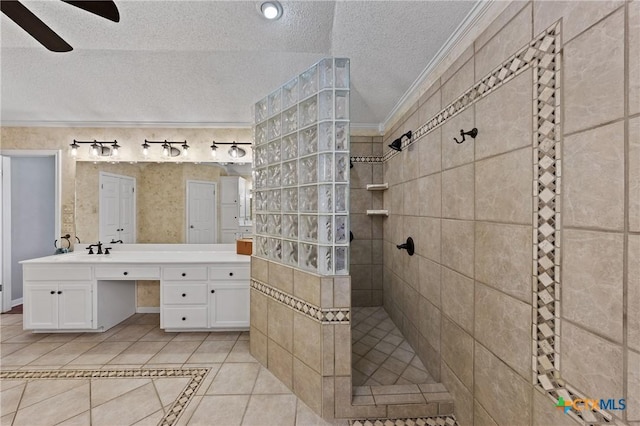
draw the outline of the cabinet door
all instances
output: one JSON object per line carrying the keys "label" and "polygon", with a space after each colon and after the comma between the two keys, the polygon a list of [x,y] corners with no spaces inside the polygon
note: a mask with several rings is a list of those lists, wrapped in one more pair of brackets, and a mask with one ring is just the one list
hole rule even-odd
{"label": "cabinet door", "polygon": [[250,295],[249,286],[211,284],[209,292],[209,326],[215,328],[242,328],[249,327]]}
{"label": "cabinet door", "polygon": [[239,177],[221,177],[221,203],[224,204],[231,203],[238,204],[238,187]]}
{"label": "cabinet door", "polygon": [[221,239],[220,243],[225,244],[232,244],[236,242],[237,238],[237,231],[235,230],[223,230],[221,234]]}
{"label": "cabinet door", "polygon": [[84,283],[62,284],[58,285],[58,321],[60,329],[83,329],[92,328],[92,288],[91,283]]}
{"label": "cabinet door", "polygon": [[222,217],[221,222],[221,229],[232,229],[237,230],[239,225],[238,212],[238,206],[234,204],[230,204],[226,205],[223,204],[221,208]]}
{"label": "cabinet door", "polygon": [[24,314],[24,329],[54,329],[58,328],[58,286],[57,282],[41,282],[34,284],[26,282],[24,286],[24,305],[25,309]]}

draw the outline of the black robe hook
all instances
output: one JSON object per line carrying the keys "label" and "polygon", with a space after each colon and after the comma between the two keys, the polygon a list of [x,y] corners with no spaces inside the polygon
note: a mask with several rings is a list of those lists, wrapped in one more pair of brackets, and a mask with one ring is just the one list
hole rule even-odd
{"label": "black robe hook", "polygon": [[458,144],[460,144],[464,142],[465,140],[465,135],[469,135],[471,138],[475,139],[478,133],[478,132],[477,128],[473,128],[473,129],[467,132],[463,132],[465,131],[461,129],[460,134],[462,136],[462,140],[458,141],[457,138],[454,137],[454,141]]}

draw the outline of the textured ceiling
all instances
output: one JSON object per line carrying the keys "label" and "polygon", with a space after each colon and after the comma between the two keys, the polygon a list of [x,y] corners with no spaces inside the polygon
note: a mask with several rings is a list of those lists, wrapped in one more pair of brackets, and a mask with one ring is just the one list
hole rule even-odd
{"label": "textured ceiling", "polygon": [[0,18],[1,58],[0,112],[3,124],[18,124],[137,125],[214,126],[247,125],[252,121],[251,106],[268,93],[321,58],[329,56],[349,57],[351,61],[351,114],[353,124],[377,126],[385,120],[401,98],[475,5],[476,1],[284,1],[282,18],[272,23],[258,14],[259,1],[116,1],[121,17],[119,24],[108,21],[56,0],[22,2],[75,48],[71,53],[50,53],[4,15]]}

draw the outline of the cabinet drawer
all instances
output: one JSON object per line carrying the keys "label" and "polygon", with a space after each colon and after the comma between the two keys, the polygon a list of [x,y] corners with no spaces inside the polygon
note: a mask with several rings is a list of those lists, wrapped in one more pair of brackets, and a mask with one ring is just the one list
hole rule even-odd
{"label": "cabinet drawer", "polygon": [[197,307],[163,307],[162,311],[163,321],[163,328],[207,328],[207,316],[208,310],[206,306]]}
{"label": "cabinet drawer", "polygon": [[195,284],[186,283],[172,284],[167,284],[163,283],[162,287],[163,295],[163,304],[206,304],[207,300],[207,283]]}
{"label": "cabinet drawer", "polygon": [[222,280],[226,281],[231,280],[250,280],[250,269],[248,265],[246,266],[226,266],[213,267],[209,268],[209,276],[211,280]]}
{"label": "cabinet drawer", "polygon": [[45,268],[31,267],[24,265],[23,279],[36,281],[45,280],[49,281],[56,280],[64,281],[71,280],[91,280],[91,267],[86,266],[76,267],[49,267]]}
{"label": "cabinet drawer", "polygon": [[191,281],[196,280],[207,280],[207,271],[206,267],[178,267],[176,268],[172,267],[168,267],[163,269],[162,275],[164,279],[169,280],[187,280]]}
{"label": "cabinet drawer", "polygon": [[96,279],[120,279],[125,280],[148,279],[160,279],[160,267],[123,266],[111,266],[109,267],[95,267],[95,273]]}

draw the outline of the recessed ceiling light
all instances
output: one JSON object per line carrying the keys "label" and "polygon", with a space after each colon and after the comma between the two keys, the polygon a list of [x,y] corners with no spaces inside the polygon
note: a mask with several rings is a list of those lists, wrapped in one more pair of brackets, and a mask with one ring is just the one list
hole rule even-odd
{"label": "recessed ceiling light", "polygon": [[270,20],[274,20],[279,19],[282,15],[283,10],[281,4],[277,1],[271,1],[265,2],[260,6],[260,10],[265,18]]}

